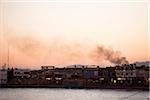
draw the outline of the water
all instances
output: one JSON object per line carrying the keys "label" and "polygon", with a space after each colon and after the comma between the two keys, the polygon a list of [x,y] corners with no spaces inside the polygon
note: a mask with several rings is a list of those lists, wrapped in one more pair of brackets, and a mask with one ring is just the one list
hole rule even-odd
{"label": "water", "polygon": [[136,91],[118,90],[107,90],[103,89],[99,90],[95,90],[77,89],[61,89],[39,88],[33,88],[35,89],[29,88],[17,88],[13,89],[9,88],[5,89],[6,88],[0,88],[0,100],[149,100],[149,92],[147,91]]}

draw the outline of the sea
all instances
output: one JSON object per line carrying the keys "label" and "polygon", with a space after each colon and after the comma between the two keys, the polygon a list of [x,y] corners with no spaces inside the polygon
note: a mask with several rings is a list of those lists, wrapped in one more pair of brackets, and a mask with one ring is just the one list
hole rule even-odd
{"label": "sea", "polygon": [[135,90],[123,90],[101,89],[64,89],[58,88],[60,89],[44,88],[0,88],[0,100],[149,100],[149,91]]}

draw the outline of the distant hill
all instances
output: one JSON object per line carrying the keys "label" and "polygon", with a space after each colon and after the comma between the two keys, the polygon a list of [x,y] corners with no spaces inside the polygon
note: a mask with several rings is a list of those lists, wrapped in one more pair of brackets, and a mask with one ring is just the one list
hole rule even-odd
{"label": "distant hill", "polygon": [[149,66],[150,68],[150,61],[146,61],[144,62],[135,62],[136,66],[140,66],[144,65],[145,66]]}

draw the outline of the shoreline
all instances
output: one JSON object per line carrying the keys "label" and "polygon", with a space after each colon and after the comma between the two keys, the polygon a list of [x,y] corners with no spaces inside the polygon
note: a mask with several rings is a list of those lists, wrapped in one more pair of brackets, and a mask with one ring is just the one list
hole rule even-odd
{"label": "shoreline", "polygon": [[70,86],[66,87],[61,85],[0,85],[0,88],[56,88],[60,89],[58,88],[63,89],[110,89],[119,90],[117,89],[122,90],[138,90],[149,91],[149,87],[136,87],[138,86],[135,87],[131,86],[133,87],[129,87],[125,86],[127,87],[123,86],[97,86],[83,87],[85,86],[79,87],[68,87]]}

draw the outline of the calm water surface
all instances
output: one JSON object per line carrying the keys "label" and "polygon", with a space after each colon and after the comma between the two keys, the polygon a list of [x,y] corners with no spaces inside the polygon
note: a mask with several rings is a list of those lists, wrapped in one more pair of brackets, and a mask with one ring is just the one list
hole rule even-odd
{"label": "calm water surface", "polygon": [[0,88],[0,100],[149,100],[149,92],[147,91],[136,91],[118,90],[104,90],[106,89],[96,90],[72,89],[52,89],[46,88],[48,89],[41,88],[35,89],[37,88],[32,89],[30,88],[24,89],[26,88],[9,89],[4,89]]}

